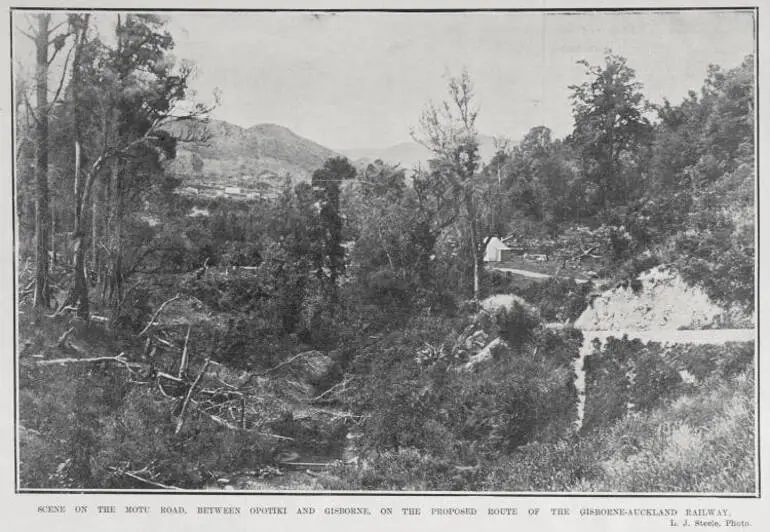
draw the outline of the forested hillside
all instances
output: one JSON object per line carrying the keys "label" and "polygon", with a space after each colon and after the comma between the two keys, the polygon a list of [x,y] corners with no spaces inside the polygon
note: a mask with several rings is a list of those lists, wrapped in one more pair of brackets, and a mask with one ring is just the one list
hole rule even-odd
{"label": "forested hillside", "polygon": [[[648,312],[659,312],[662,328],[753,328],[755,307],[755,61],[750,55],[739,65],[711,66],[701,86],[657,105],[648,101],[631,63],[608,50],[600,64],[581,63],[585,73],[569,86],[574,129],[560,139],[544,124],[535,124],[519,143],[500,143],[490,160],[482,159],[476,122],[481,109],[470,71],[449,78],[446,94],[415,117],[414,137],[430,155],[429,165],[413,169],[377,160],[362,167],[280,126],[265,124],[244,129],[209,118],[214,108],[190,97],[191,65],[173,62],[174,39],[165,21],[152,14],[114,14],[108,39],[86,14],[34,14],[30,36],[36,51],[35,76],[15,78],[16,276],[18,327],[20,488],[413,490],[663,492],[754,492],[754,341],[690,345],[616,337],[594,342],[574,322],[597,301],[650,297]],[[247,176],[275,188],[271,197],[213,197],[180,192],[190,181],[240,187]],[[504,238],[515,255],[506,266],[484,261],[492,237]],[[680,281],[692,300],[665,301],[665,287]],[[717,310],[696,320],[691,301]],[[680,314],[675,325],[665,325],[673,306]]]}

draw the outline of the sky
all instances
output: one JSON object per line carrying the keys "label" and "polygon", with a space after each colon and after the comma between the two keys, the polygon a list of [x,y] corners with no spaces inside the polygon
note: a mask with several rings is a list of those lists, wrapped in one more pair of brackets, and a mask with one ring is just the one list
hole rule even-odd
{"label": "sky", "polygon": [[169,13],[169,28],[176,42],[175,57],[195,62],[198,71],[191,85],[200,100],[211,101],[213,90],[220,89],[223,100],[212,116],[246,127],[260,123],[277,123],[332,149],[381,148],[407,141],[428,101],[439,101],[447,95],[447,75],[457,75],[467,69],[473,81],[480,111],[476,129],[485,134],[518,140],[531,126],[548,125],[558,138],[567,135],[572,127],[569,85],[588,79],[578,59],[600,64],[607,48],[627,58],[650,101],[659,103],[666,97],[675,103],[702,86],[709,63],[734,68],[754,49],[753,17],[750,12],[684,11],[676,12],[572,13],[319,13]]}

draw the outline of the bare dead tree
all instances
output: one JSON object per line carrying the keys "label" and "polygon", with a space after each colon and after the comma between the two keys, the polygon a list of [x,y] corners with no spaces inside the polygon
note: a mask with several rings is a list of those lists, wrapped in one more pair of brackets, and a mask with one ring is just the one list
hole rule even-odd
{"label": "bare dead tree", "polygon": [[48,282],[49,263],[48,256],[48,233],[50,228],[49,209],[48,160],[48,68],[49,64],[48,49],[48,42],[50,31],[50,14],[38,14],[37,18],[38,26],[34,39],[36,51],[36,82],[37,112],[35,117],[36,127],[36,142],[37,146],[35,171],[36,193],[35,237],[36,241],[36,280],[34,302],[35,307],[45,308],[49,307],[50,297]]}
{"label": "bare dead tree", "polygon": [[478,171],[480,163],[478,134],[474,126],[479,110],[475,107],[473,86],[468,73],[465,70],[459,78],[452,77],[449,81],[449,100],[442,101],[439,105],[429,104],[420,117],[419,130],[411,134],[414,140],[429,150],[434,158],[431,162],[430,179],[441,181],[433,189],[454,211],[462,214],[468,225],[468,231],[474,261],[473,294],[477,300],[480,296],[480,278],[483,267],[483,259],[485,240],[481,234],[479,218],[480,211],[476,191]]}
{"label": "bare dead tree", "polygon": [[[48,178],[49,160],[49,114],[60,97],[65,80],[72,48],[67,54],[58,85],[52,100],[49,101],[49,90],[48,79],[50,66],[59,53],[65,46],[69,31],[51,37],[65,22],[51,27],[51,13],[41,13],[35,16],[38,27],[34,28],[30,23],[29,31],[18,30],[24,35],[32,40],[35,46],[36,60],[35,83],[36,105],[34,111],[25,92],[24,99],[35,125],[35,220],[36,260],[34,305],[41,308],[47,308],[50,304],[49,261],[48,250],[53,244],[51,206]],[[48,53],[52,46],[54,52]]]}

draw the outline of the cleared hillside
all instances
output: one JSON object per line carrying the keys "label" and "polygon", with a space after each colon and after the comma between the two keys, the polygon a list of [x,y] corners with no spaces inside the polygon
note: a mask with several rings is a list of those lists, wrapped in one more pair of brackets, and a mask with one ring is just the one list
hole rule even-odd
{"label": "cleared hillside", "polygon": [[172,166],[172,171],[186,179],[213,182],[227,181],[228,183],[246,185],[255,182],[282,182],[288,173],[295,182],[309,180],[313,171],[321,166],[326,159],[339,155],[333,151],[299,135],[282,126],[273,124],[259,124],[246,129],[224,121],[212,120],[205,122],[175,124],[171,129],[172,134],[181,138],[205,139],[201,141],[179,143],[177,157]]}

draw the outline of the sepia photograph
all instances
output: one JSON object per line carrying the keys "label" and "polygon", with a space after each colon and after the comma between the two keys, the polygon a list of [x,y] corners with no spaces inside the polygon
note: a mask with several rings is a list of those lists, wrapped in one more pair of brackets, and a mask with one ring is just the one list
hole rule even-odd
{"label": "sepia photograph", "polygon": [[13,199],[14,336],[15,493],[473,494],[759,496],[758,392],[757,8],[287,10],[57,9],[10,8]]}

